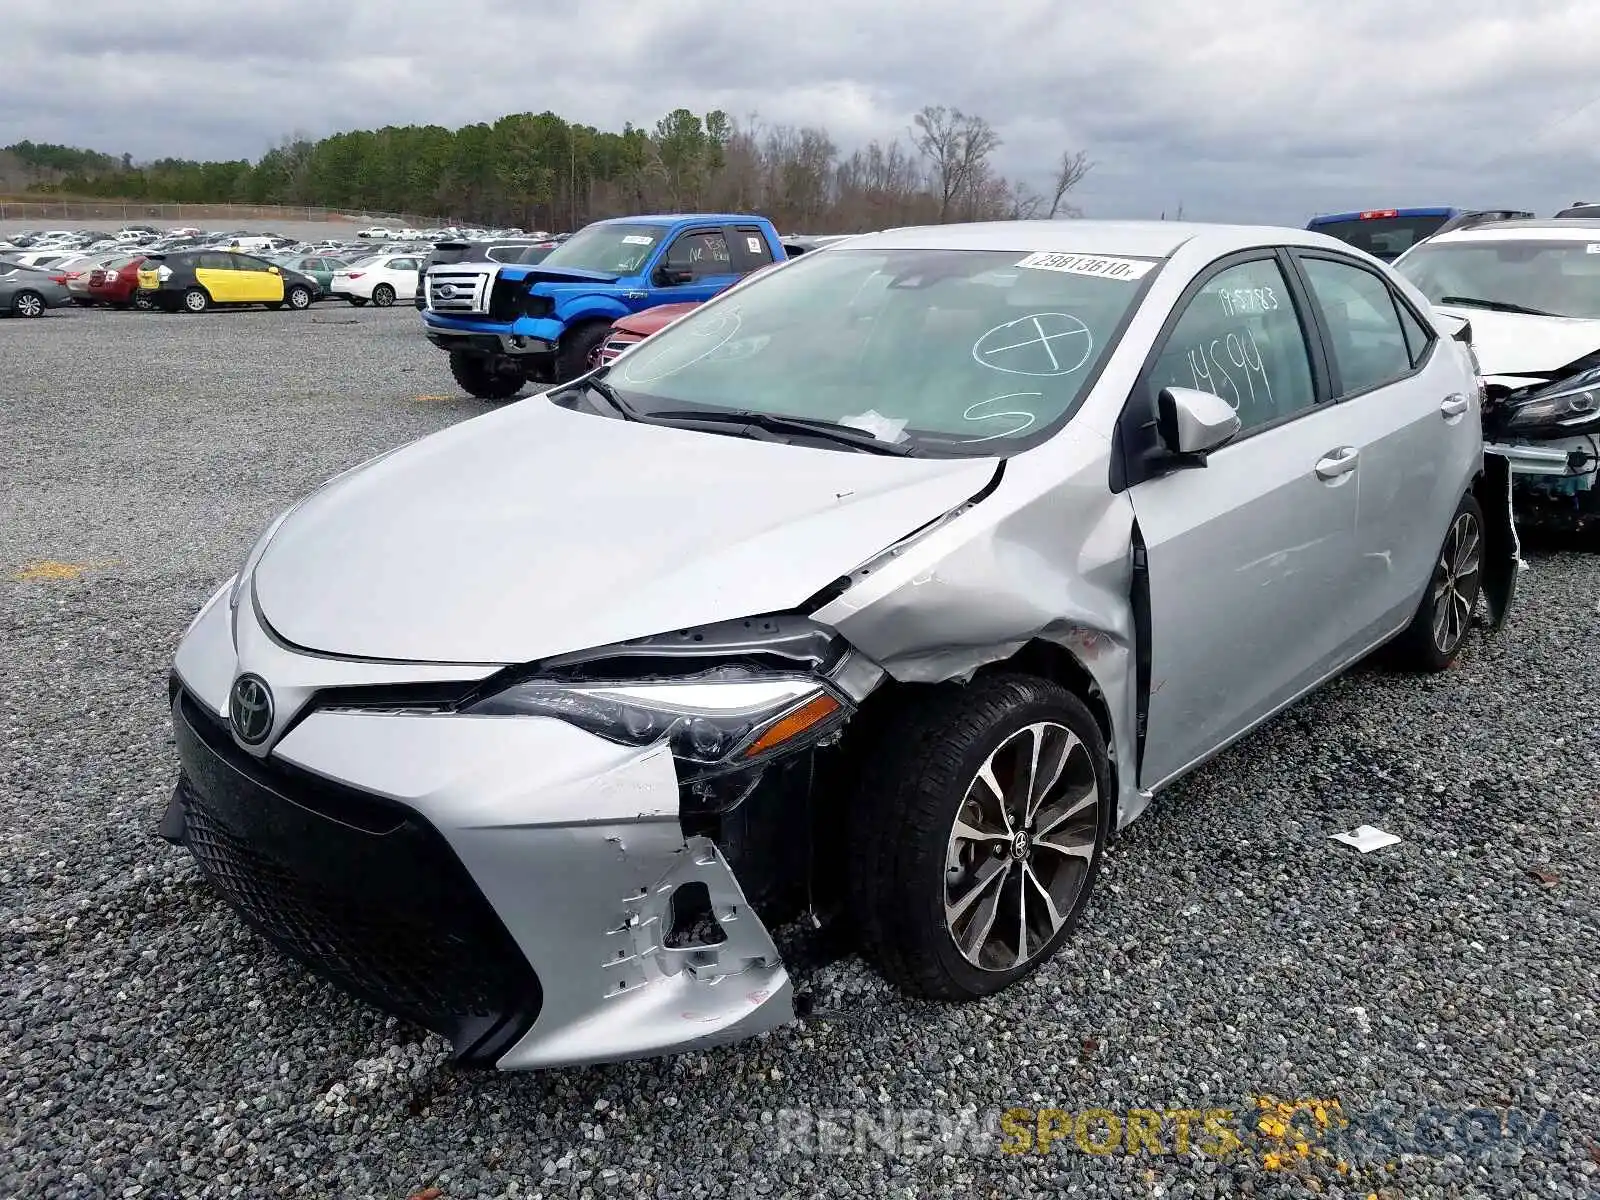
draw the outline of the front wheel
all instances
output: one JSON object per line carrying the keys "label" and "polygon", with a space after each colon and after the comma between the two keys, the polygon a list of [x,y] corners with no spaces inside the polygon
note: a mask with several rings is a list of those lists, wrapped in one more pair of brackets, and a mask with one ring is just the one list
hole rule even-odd
{"label": "front wheel", "polygon": [[1422,672],[1441,672],[1453,664],[1468,634],[1481,592],[1485,521],[1478,502],[1470,493],[1464,496],[1455,513],[1432,571],[1425,594],[1411,623],[1394,643],[1395,657],[1402,668]]}
{"label": "front wheel", "polygon": [[136,292],[131,302],[134,308],[139,311],[152,311],[155,307],[151,297],[146,292]]}
{"label": "front wheel", "polygon": [[29,290],[23,290],[16,294],[12,303],[12,311],[17,317],[26,318],[38,318],[44,314],[46,307],[43,297],[39,293]]}
{"label": "front wheel", "polygon": [[372,295],[372,302],[376,307],[387,308],[394,304],[396,297],[395,289],[387,284],[378,284],[374,289]]}
{"label": "front wheel", "polygon": [[454,379],[468,393],[480,399],[500,401],[511,399],[523,388],[526,379],[519,373],[497,370],[494,361],[485,355],[455,351],[450,354],[450,366]]}
{"label": "front wheel", "polygon": [[591,360],[610,333],[611,325],[603,321],[596,321],[570,328],[562,337],[555,358],[555,382],[559,384],[568,382],[588,372],[594,365]]}
{"label": "front wheel", "polygon": [[312,299],[309,289],[303,286],[292,286],[286,294],[286,302],[291,309],[298,310],[304,310],[310,306]]}
{"label": "front wheel", "polygon": [[928,692],[888,719],[865,755],[866,764],[851,809],[849,890],[866,954],[890,981],[912,993],[937,999],[971,1000],[995,993],[1043,965],[1071,933],[1091,892],[1116,805],[1102,731],[1081,699],[1057,684],[1027,675],[999,675]]}

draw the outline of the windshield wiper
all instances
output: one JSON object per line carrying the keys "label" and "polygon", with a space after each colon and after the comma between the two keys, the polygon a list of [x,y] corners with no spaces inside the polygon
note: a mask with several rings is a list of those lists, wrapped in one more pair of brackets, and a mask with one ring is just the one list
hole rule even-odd
{"label": "windshield wiper", "polygon": [[910,442],[888,442],[880,440],[867,431],[835,422],[820,419],[773,414],[748,410],[679,408],[644,412],[642,417],[652,420],[720,423],[746,425],[776,433],[811,436],[872,453],[901,456],[909,455],[914,448]]}
{"label": "windshield wiper", "polygon": [[1483,308],[1487,310],[1515,314],[1557,317],[1562,315],[1556,313],[1508,302],[1481,298],[1454,296],[1445,296],[1438,302],[1442,304]]}
{"label": "windshield wiper", "polygon": [[574,381],[559,390],[564,391],[590,390],[599,395],[625,420],[636,421],[640,419],[638,412],[627,402],[622,399],[613,387],[600,378],[591,375]]}

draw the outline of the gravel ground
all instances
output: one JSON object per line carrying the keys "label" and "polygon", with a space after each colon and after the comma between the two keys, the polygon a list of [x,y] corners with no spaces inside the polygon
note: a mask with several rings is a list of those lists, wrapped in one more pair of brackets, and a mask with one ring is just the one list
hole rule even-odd
{"label": "gravel ground", "polygon": [[[0,328],[0,832],[0,909],[0,1194],[7,1196],[331,1196],[1002,1195],[1031,1190],[1088,1196],[1595,1196],[1600,1190],[1595,804],[1600,559],[1553,547],[1534,552],[1513,626],[1427,681],[1364,669],[1303,704],[1175,790],[1120,840],[1079,937],[1033,981],[987,1004],[950,1008],[901,1000],[853,957],[807,972],[821,1017],[740,1046],[660,1061],[516,1077],[453,1073],[441,1044],[343,997],[268,951],[202,885],[187,858],[153,835],[175,771],[163,694],[169,654],[187,622],[275,511],[337,469],[482,410],[453,391],[442,360],[420,337],[414,312],[320,307],[307,314],[250,312],[189,316],[71,312]],[[1176,1117],[1158,1135],[1163,1152],[1086,1154],[1070,1135],[1048,1153],[1000,1154],[997,1112],[1031,1109],[1225,1109],[1245,1145],[1230,1154],[1177,1153]],[[1310,1133],[1304,1153],[1257,1114],[1261,1097],[1338,1099],[1323,1132],[1312,1109],[1293,1122]],[[1404,843],[1364,857],[1326,837],[1365,821],[1396,832]],[[1488,1142],[1463,1140],[1473,1110],[1512,1110],[1523,1124]]]}

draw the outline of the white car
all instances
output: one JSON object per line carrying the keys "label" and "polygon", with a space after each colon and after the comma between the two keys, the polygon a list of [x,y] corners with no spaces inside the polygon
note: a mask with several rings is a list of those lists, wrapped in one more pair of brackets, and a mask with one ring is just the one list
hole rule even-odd
{"label": "white car", "polygon": [[330,287],[331,295],[349,300],[352,305],[363,306],[369,301],[378,307],[389,307],[399,300],[414,300],[419,282],[422,259],[416,255],[396,254],[382,254],[360,260],[333,274]]}

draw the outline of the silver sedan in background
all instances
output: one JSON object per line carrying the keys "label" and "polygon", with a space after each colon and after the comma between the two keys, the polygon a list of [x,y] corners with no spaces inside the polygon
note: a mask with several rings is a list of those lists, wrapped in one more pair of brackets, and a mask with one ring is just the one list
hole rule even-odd
{"label": "silver sedan in background", "polygon": [[843,921],[887,977],[919,996],[968,1001],[999,991],[1049,961],[1082,913],[1108,840],[1164,788],[1298,698],[1385,643],[1399,664],[1437,672],[1459,654],[1481,600],[1497,625],[1510,605],[1517,564],[1506,465],[1484,457],[1477,381],[1464,343],[1435,329],[1426,299],[1377,261],[1327,236],[1284,229],[1071,221],[916,228],[858,237],[737,286],[587,376],[401,448],[337,477],[277,519],[191,625],[177,653],[170,695],[182,770],[161,833],[188,848],[219,892],[276,945],[351,991],[451,1038],[459,1062],[541,1068],[667,1052],[744,1038],[795,1016],[782,936],[802,918]]}
{"label": "silver sedan in background", "polygon": [[27,266],[17,263],[0,260],[0,314],[28,318],[42,317],[48,309],[73,305],[73,298],[67,287],[53,278],[49,269]]}

